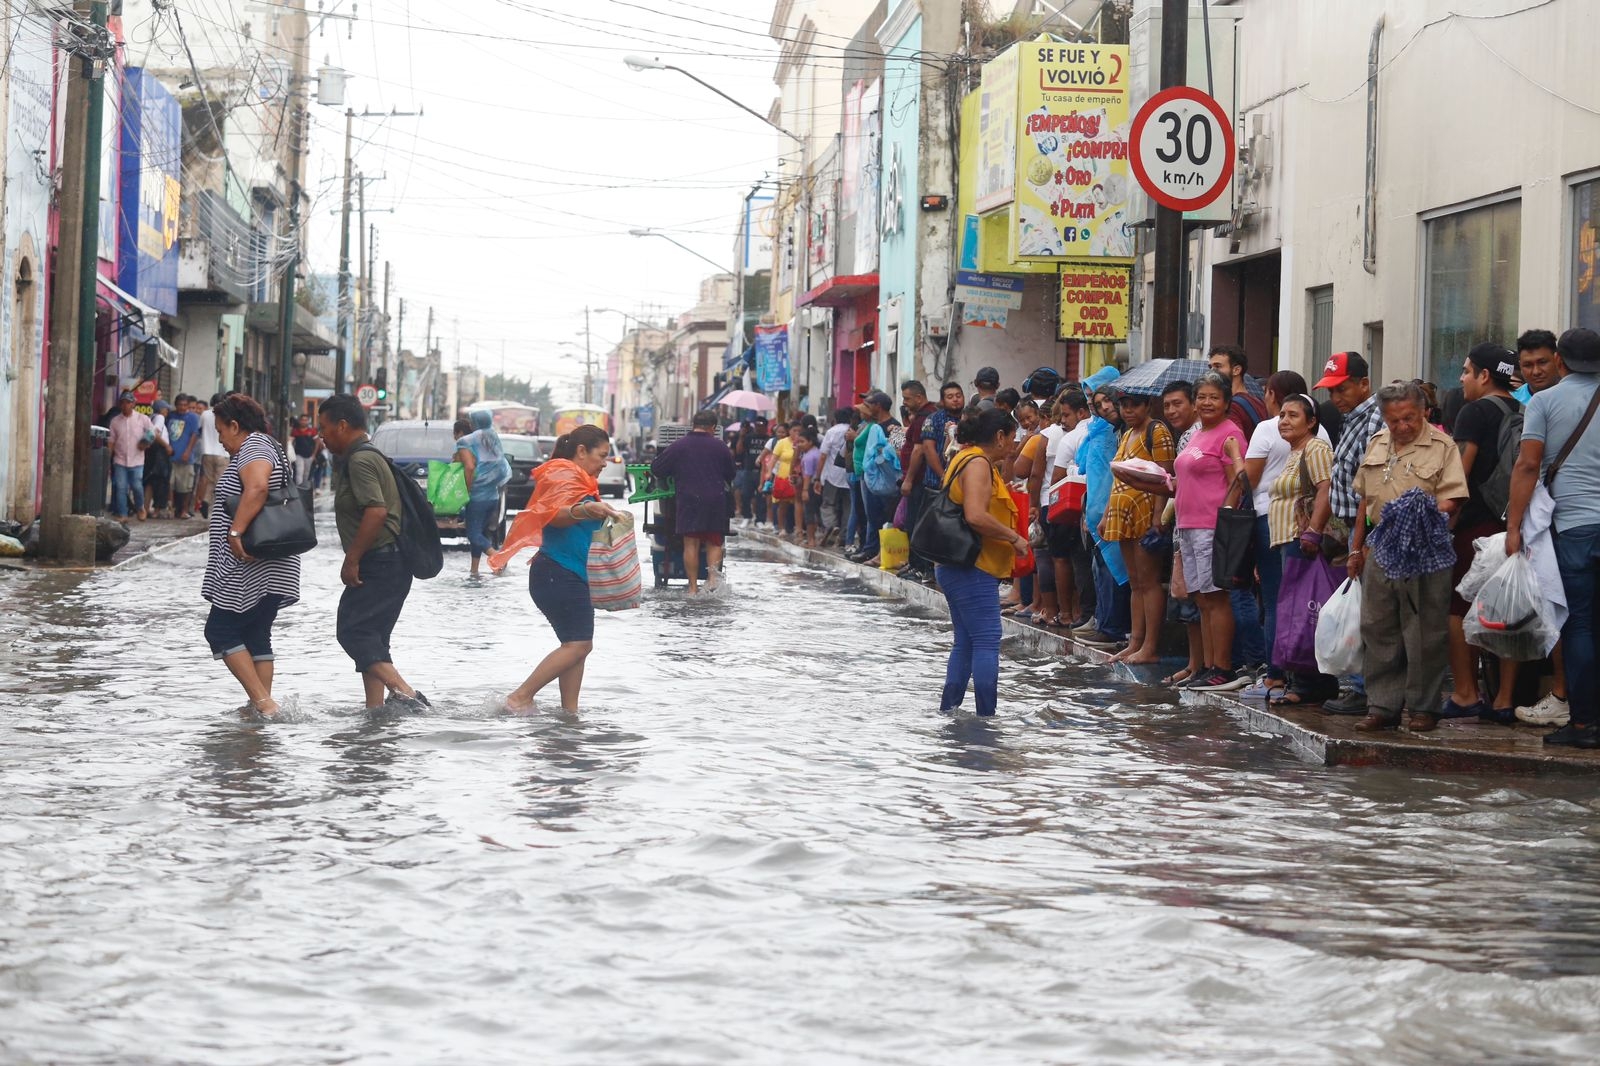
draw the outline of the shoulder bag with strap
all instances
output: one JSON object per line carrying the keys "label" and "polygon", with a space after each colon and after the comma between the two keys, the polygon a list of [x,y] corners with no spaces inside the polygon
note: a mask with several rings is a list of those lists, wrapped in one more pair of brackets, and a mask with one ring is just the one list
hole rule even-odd
{"label": "shoulder bag with strap", "polygon": [[944,484],[919,518],[910,538],[910,549],[937,564],[961,567],[973,567],[982,549],[982,538],[972,530],[965,518],[963,505],[952,500],[950,489],[974,457],[968,457],[950,472]]}
{"label": "shoulder bag with strap", "polygon": [[[1235,477],[1222,506],[1218,510],[1213,541],[1212,580],[1220,591],[1251,588],[1255,580],[1254,535],[1256,516],[1253,505],[1253,492],[1247,475],[1242,472]],[[1237,489],[1239,495],[1236,507],[1227,504]]]}
{"label": "shoulder bag with strap", "polygon": [[[1309,475],[1306,456],[1303,447],[1298,470],[1299,482],[1298,493],[1294,501],[1293,519],[1297,538],[1310,528],[1317,490]],[[1330,511],[1328,524],[1322,535],[1321,555],[1330,561],[1348,556],[1348,531]]]}
{"label": "shoulder bag with strap", "polygon": [[[310,484],[295,484],[291,478],[287,458],[275,447],[275,473],[281,480],[270,477],[265,500],[261,509],[240,537],[245,553],[257,559],[281,559],[303,554],[317,545]],[[230,518],[237,514],[242,494],[222,498],[221,503]],[[272,487],[273,480],[280,480],[277,488]]]}
{"label": "shoulder bag with strap", "polygon": [[1600,405],[1600,386],[1597,387],[1583,417],[1564,445],[1562,449],[1545,474],[1543,480],[1547,490],[1551,487],[1555,477],[1593,420]]}

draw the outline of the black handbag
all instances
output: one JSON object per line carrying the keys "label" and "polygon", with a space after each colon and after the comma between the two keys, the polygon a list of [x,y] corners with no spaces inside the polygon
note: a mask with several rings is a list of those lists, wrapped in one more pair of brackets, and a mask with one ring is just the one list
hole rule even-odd
{"label": "black handbag", "polygon": [[970,457],[950,474],[945,484],[920,516],[910,538],[911,551],[937,564],[962,567],[973,567],[980,553],[983,541],[966,522],[963,506],[952,499],[949,490],[969,461]]}
{"label": "black handbag", "polygon": [[[1212,556],[1212,580],[1220,591],[1252,588],[1255,577],[1254,541],[1256,521],[1252,491],[1247,475],[1239,473],[1217,513]],[[1227,506],[1235,491],[1241,492],[1238,506]]]}
{"label": "black handbag", "polygon": [[[309,482],[297,484],[291,480],[288,464],[280,452],[278,468],[282,475],[280,487],[273,488],[270,479],[265,501],[261,510],[242,533],[241,540],[245,554],[258,559],[281,559],[305,553],[317,545],[311,486]],[[237,512],[241,497],[237,494],[223,498],[221,502],[230,520]]]}

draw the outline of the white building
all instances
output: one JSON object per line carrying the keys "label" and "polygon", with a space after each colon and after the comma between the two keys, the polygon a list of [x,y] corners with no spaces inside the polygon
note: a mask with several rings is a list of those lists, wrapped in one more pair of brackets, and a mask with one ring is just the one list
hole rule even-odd
{"label": "white building", "polygon": [[1595,286],[1597,229],[1600,225],[1600,92],[1593,75],[1595,41],[1600,39],[1600,5],[1572,0],[1520,5],[1488,0],[1343,0],[1331,3],[1244,0],[1229,6],[1240,15],[1238,207],[1232,232],[1195,242],[1195,309],[1205,313],[1208,341],[1243,343],[1255,372],[1295,368],[1313,379],[1331,351],[1362,350],[1379,380],[1418,376],[1453,386],[1466,349],[1482,340],[1510,343],[1526,328],[1600,327],[1600,293]]}

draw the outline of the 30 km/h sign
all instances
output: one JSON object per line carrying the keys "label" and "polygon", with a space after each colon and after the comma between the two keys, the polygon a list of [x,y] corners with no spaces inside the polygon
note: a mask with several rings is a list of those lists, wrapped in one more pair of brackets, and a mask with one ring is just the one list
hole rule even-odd
{"label": "30 km/h sign", "polygon": [[361,405],[365,408],[371,408],[377,403],[378,395],[376,387],[370,384],[363,384],[357,389],[356,397]]}
{"label": "30 km/h sign", "polygon": [[1234,133],[1226,113],[1214,98],[1195,88],[1183,86],[1166,89],[1150,98],[1134,118],[1130,131],[1131,165],[1139,184],[1161,205],[1177,211],[1194,211],[1208,206],[1228,187],[1235,151]]}

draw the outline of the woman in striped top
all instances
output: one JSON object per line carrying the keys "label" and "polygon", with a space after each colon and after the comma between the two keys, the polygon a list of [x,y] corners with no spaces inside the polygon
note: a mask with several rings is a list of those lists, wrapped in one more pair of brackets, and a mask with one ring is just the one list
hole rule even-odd
{"label": "woman in striped top", "polygon": [[204,630],[215,659],[221,659],[248,694],[250,709],[270,718],[280,707],[271,695],[275,664],[270,633],[278,611],[299,600],[300,561],[297,556],[271,560],[255,559],[245,552],[242,536],[263,507],[269,487],[283,487],[288,481],[288,461],[269,431],[265,412],[254,399],[234,392],[213,408],[217,434],[230,459],[214,491],[217,502],[237,500],[237,504],[212,506],[209,516],[209,551],[201,594],[213,605]]}

